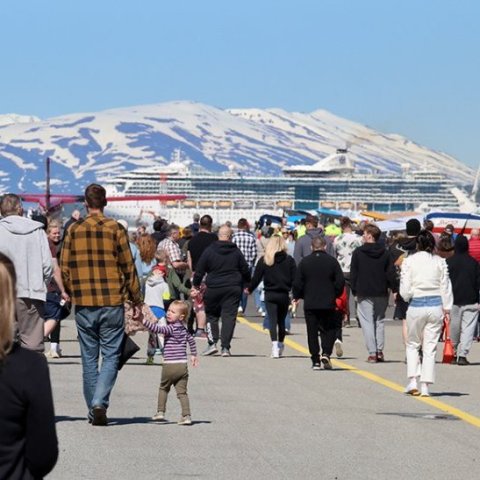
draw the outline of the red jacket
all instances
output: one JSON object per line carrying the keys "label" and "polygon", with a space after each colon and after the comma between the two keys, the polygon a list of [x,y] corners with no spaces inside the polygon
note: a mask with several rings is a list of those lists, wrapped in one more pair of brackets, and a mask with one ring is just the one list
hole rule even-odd
{"label": "red jacket", "polygon": [[344,287],[344,288],[341,295],[340,296],[336,298],[336,310],[342,312],[340,313],[346,314],[347,312],[347,294],[346,287]]}
{"label": "red jacket", "polygon": [[480,238],[471,238],[469,241],[469,254],[478,262],[480,262]]}

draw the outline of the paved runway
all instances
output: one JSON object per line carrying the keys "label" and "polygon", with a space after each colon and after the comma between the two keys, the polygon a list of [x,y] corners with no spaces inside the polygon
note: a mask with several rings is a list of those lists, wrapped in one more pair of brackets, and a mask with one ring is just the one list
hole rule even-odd
{"label": "paved runway", "polygon": [[[432,398],[423,400],[402,395],[406,370],[399,322],[388,322],[384,364],[367,364],[361,329],[344,329],[344,358],[334,364],[334,371],[312,371],[306,353],[306,335],[302,317],[295,320],[283,359],[271,359],[269,337],[260,329],[261,318],[254,315],[250,306],[245,317],[238,322],[232,347],[233,358],[201,357],[198,369],[190,369],[189,391],[194,423],[191,427],[178,426],[179,405],[173,390],[168,399],[167,424],[156,424],[149,420],[155,409],[161,366],[145,366],[145,349],[120,372],[108,412],[111,422],[107,428],[93,427],[87,423],[82,390],[80,358],[74,322],[69,319],[62,324],[62,346],[65,356],[58,360],[49,360],[55,400],[60,450],[59,463],[48,479],[119,479],[142,480],[163,478],[248,479],[375,479],[478,478],[480,466],[480,405],[479,400],[480,344],[474,344],[470,358],[474,365],[466,367],[437,364],[437,383],[431,388]],[[140,334],[134,337],[139,345],[146,346],[146,335]],[[196,342],[200,350],[204,349],[205,340]]]}

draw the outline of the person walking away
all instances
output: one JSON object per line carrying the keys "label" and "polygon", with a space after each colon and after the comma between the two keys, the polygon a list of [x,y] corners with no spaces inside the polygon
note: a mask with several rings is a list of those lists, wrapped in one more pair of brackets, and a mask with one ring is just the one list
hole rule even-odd
{"label": "person walking away", "polygon": [[143,325],[148,328],[152,333],[164,335],[165,340],[164,353],[164,363],[162,369],[162,373],[158,396],[157,411],[151,420],[158,421],[165,421],[165,416],[168,394],[172,385],[175,387],[181,406],[182,414],[179,425],[192,425],[189,398],[187,392],[188,379],[187,342],[189,346],[191,355],[191,363],[193,367],[198,366],[198,361],[196,345],[193,337],[188,331],[184,323],[187,317],[189,308],[187,303],[182,301],[176,300],[170,304],[167,313],[167,325],[152,324],[146,320],[143,321]]}
{"label": "person walking away", "polygon": [[[187,262],[192,274],[192,280],[195,273],[196,266],[203,252],[214,242],[218,240],[217,234],[212,233],[213,218],[209,215],[203,215],[200,219],[200,225],[198,234],[191,239],[188,243],[187,254]],[[206,289],[205,279],[203,279],[200,285],[197,295],[193,299],[193,309],[195,313],[196,321],[196,331],[195,336],[201,338],[208,337],[205,331],[206,323],[206,317],[204,299],[203,299]]]}
{"label": "person walking away", "polygon": [[[397,280],[399,282],[402,263],[406,257],[416,252],[417,245],[416,238],[421,230],[421,223],[416,219],[411,219],[406,222],[406,237],[401,237],[397,239],[390,250],[390,252],[397,276]],[[402,298],[400,294],[396,294],[395,301],[394,320],[402,320],[402,333],[404,344],[406,343],[407,334],[406,315],[408,307],[408,303]]]}
{"label": "person walking away", "polygon": [[350,268],[352,255],[354,250],[363,244],[362,238],[355,233],[352,228],[352,223],[349,217],[342,217],[340,220],[341,234],[334,239],[334,247],[335,255],[342,269],[346,284],[347,306],[344,325],[347,327],[351,327],[350,310],[349,306],[350,302],[351,285],[350,278]]}
{"label": "person walking away", "polygon": [[[304,235],[297,237],[294,249],[294,258],[297,264],[298,265],[303,258],[309,255],[312,251],[312,240],[316,237],[324,237],[324,232],[319,226],[319,221],[317,216],[308,215],[305,220],[305,226],[306,230]],[[330,239],[326,238],[326,252],[330,255],[335,257],[335,253],[333,245]]]}
{"label": "person walking away", "polygon": [[14,339],[15,309],[16,298],[15,271],[13,263],[8,257],[0,253],[0,433],[0,478],[12,480],[44,478],[54,468],[58,457],[58,442],[55,427],[55,417],[51,385],[47,362],[42,355],[21,347]]}
{"label": "person walking away", "polygon": [[367,363],[384,362],[385,322],[385,313],[388,305],[389,287],[396,294],[398,289],[398,285],[394,267],[391,257],[383,245],[379,243],[381,232],[375,224],[369,224],[365,226],[363,236],[364,244],[353,252],[351,264],[351,286],[353,295],[357,298],[358,305],[357,309],[368,354]]}
{"label": "person walking away", "polygon": [[43,224],[39,222],[23,217],[23,209],[20,197],[14,194],[5,194],[0,201],[0,212],[3,218],[0,219],[0,252],[10,258],[15,266],[17,295],[16,308],[16,327],[22,346],[38,352],[44,352],[44,311],[47,292],[47,286],[53,272],[52,258]]}
{"label": "person walking away", "polygon": [[201,227],[200,222],[200,215],[197,213],[195,213],[193,217],[193,223],[189,225],[189,227],[191,230],[193,236],[196,236],[199,232]]}
{"label": "person walking away", "polygon": [[[442,329],[444,316],[449,317],[453,302],[452,288],[446,261],[439,256],[435,254],[435,240],[432,234],[423,229],[417,237],[417,253],[406,258],[402,265],[400,288],[400,295],[410,304],[407,313],[407,343],[406,347],[408,384],[405,390],[405,394],[429,396],[429,386],[435,382],[435,357],[438,340]],[[419,349],[422,349],[422,360],[420,364]],[[418,385],[419,380],[421,388],[419,393]]]}
{"label": "person walking away", "polygon": [[[240,218],[237,224],[237,231],[232,238],[232,242],[237,245],[237,246],[243,255],[247,263],[251,273],[252,273],[258,256],[256,237],[250,230],[248,222],[245,218]],[[245,292],[242,292],[240,305],[237,312],[244,313],[246,310],[248,296]]]}
{"label": "person walking away", "polygon": [[[312,239],[312,253],[301,260],[296,272],[293,288],[293,294],[294,302],[298,303],[300,298],[304,298],[304,310],[309,350],[311,358],[313,370],[320,370],[322,364],[324,369],[331,370],[332,366],[330,359],[335,341],[336,326],[335,321],[335,312],[336,298],[343,292],[345,281],[341,268],[337,260],[326,253],[327,244],[325,238],[317,236]],[[322,355],[320,356],[319,331],[320,332]]]}
{"label": "person walking away", "polygon": [[146,279],[151,272],[153,267],[158,263],[155,258],[156,250],[156,246],[155,241],[150,235],[145,233],[141,235],[137,238],[137,246],[139,251],[139,255],[141,260],[141,270],[139,274],[139,278],[142,292],[146,291],[145,290]]}
{"label": "person walking away", "polygon": [[453,291],[453,305],[451,309],[450,320],[451,328],[450,332],[453,345],[456,353],[455,360],[458,365],[470,365],[467,357],[472,345],[474,339],[479,311],[480,273],[480,266],[478,262],[469,255],[469,240],[463,235],[458,235],[455,241],[455,252],[453,256],[446,260]]}
{"label": "person walking away", "polygon": [[253,292],[262,281],[264,282],[265,298],[265,304],[269,319],[269,324],[270,336],[272,343],[272,349],[271,358],[278,358],[282,356],[284,348],[285,328],[285,320],[287,315],[290,302],[289,294],[295,277],[296,265],[292,257],[287,254],[287,247],[285,242],[282,237],[276,236],[272,236],[266,247],[265,255],[260,258],[256,266],[251,284],[247,289],[248,294]]}
{"label": "person walking away", "polygon": [[[124,330],[124,301],[130,300],[134,307],[134,317],[139,315],[142,298],[134,263],[125,229],[114,220],[104,216],[103,210],[107,203],[105,189],[97,184],[90,184],[85,191],[85,199],[88,215],[71,226],[67,232],[61,254],[60,264],[65,287],[75,305],[75,318],[80,346],[83,370],[83,389],[88,412],[88,418],[92,425],[106,426],[108,422],[106,413],[109,406],[111,392],[116,380]],[[102,357],[102,362],[99,370],[99,351]]]}
{"label": "person walking away", "polygon": [[[116,220],[125,230],[129,239],[129,244],[132,255],[136,269],[137,274],[140,280],[142,276],[143,267],[142,265],[142,261],[139,250],[135,240],[133,242],[129,234],[129,226],[127,221],[123,219]],[[152,237],[153,239],[153,234]]]}
{"label": "person walking away", "polygon": [[[208,346],[202,355],[212,355],[218,352],[217,343],[221,336],[221,356],[226,357],[231,356],[230,346],[235,327],[237,311],[242,291],[249,283],[251,279],[250,267],[236,244],[231,241],[233,231],[226,225],[222,225],[218,233],[218,241],[214,242],[205,250],[197,264],[193,281],[192,296],[197,295],[203,278],[206,274],[206,292],[204,297],[207,320]],[[218,323],[221,316],[222,320],[222,327],[220,336]]]}

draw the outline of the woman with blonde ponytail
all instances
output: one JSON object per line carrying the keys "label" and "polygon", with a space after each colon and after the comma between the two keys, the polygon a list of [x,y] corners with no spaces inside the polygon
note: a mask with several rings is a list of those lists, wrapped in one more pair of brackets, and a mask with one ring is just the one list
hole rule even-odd
{"label": "woman with blonde ponytail", "polygon": [[248,290],[250,292],[254,291],[263,279],[264,284],[266,309],[269,317],[270,329],[270,334],[272,342],[272,358],[277,358],[281,357],[284,349],[285,325],[285,320],[290,302],[289,293],[292,287],[293,281],[295,276],[296,266],[294,259],[287,254],[287,247],[283,238],[279,236],[272,236],[266,245],[264,256],[258,261],[250,287]]}
{"label": "woman with blonde ponytail", "polygon": [[56,433],[52,394],[47,362],[43,355],[20,347],[15,340],[15,304],[16,300],[15,271],[13,264],[9,258],[0,253],[0,452],[4,452],[0,458],[0,478],[9,480],[43,478],[54,468],[58,455],[58,445]]}

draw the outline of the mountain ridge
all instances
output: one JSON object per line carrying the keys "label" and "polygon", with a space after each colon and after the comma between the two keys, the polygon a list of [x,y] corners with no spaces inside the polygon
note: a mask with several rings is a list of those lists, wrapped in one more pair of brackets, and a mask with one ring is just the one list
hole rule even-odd
{"label": "mountain ridge", "polygon": [[[461,185],[471,183],[473,179],[473,170],[447,154],[419,145],[398,134],[381,132],[318,108],[311,113],[289,112],[280,108],[221,109],[201,103],[186,101],[173,101],[164,103],[117,108],[96,112],[75,113],[42,120],[32,116],[9,114],[0,116],[0,194],[9,191],[42,191],[44,180],[43,160],[47,155],[52,158],[52,178],[57,192],[72,192],[84,188],[86,184],[108,175],[112,176],[134,168],[168,164],[174,151],[180,149],[193,166],[217,173],[234,169],[244,174],[279,175],[283,166],[314,164],[339,148],[348,147],[354,156],[356,166],[362,171],[400,173],[407,163],[414,170],[426,169],[444,172]],[[9,124],[2,124],[3,117],[11,119]]]}

